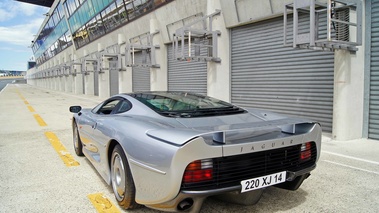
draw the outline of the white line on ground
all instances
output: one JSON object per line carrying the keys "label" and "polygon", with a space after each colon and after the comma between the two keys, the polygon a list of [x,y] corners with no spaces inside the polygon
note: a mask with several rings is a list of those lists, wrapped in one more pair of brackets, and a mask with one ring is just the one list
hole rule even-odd
{"label": "white line on ground", "polygon": [[0,92],[0,94],[8,87],[8,83]]}
{"label": "white line on ground", "polygon": [[322,151],[322,153],[330,154],[333,155],[346,158],[350,159],[364,162],[369,163],[376,165],[379,165],[379,162],[375,161],[368,160],[360,158],[350,156],[336,153],[327,151]]}
{"label": "white line on ground", "polygon": [[363,169],[361,168],[348,165],[335,162],[327,160],[322,160],[322,161],[333,164],[349,168],[357,170],[366,172],[374,174],[379,175],[379,172],[377,172],[369,170]]}

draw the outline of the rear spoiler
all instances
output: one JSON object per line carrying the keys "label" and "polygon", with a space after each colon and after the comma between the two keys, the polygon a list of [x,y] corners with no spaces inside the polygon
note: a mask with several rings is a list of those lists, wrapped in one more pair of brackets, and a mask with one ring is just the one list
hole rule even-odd
{"label": "rear spoiler", "polygon": [[246,123],[227,125],[218,126],[214,127],[205,126],[200,128],[191,128],[193,129],[186,128],[164,129],[154,129],[146,131],[146,135],[157,140],[177,146],[181,146],[193,139],[199,137],[207,135],[212,135],[214,142],[224,144],[228,134],[235,134],[247,132],[255,132],[257,137],[258,136],[269,132],[280,131],[284,133],[295,135],[303,134],[311,131],[317,123],[294,118],[286,118],[277,120],[256,122],[250,123]]}

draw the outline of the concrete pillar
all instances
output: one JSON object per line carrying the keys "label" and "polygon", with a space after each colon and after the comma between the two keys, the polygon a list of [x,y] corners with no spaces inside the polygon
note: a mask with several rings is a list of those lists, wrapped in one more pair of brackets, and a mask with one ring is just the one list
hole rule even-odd
{"label": "concrete pillar", "polygon": [[122,93],[131,93],[132,91],[132,67],[127,67],[126,66],[125,71],[120,71],[119,74],[119,92]]}
{"label": "concrete pillar", "polygon": [[[94,95],[94,73],[92,72],[86,72],[86,74],[84,74],[84,88],[85,94],[90,95]],[[88,65],[83,64],[82,66],[86,66],[87,67],[82,67],[82,70],[93,70],[92,65],[90,64],[86,64]],[[87,56],[87,50],[84,49],[83,52],[83,56]]]}
{"label": "concrete pillar", "polygon": [[64,92],[65,90],[65,77],[64,76],[60,76],[59,78],[60,82],[60,86],[59,91],[60,91]]}
{"label": "concrete pillar", "polygon": [[[80,65],[74,65],[73,68],[74,69],[73,72],[77,74],[74,77],[74,93],[77,94],[83,94],[83,87],[84,89],[83,80],[83,74],[81,73],[81,69]],[[77,57],[74,53],[73,55],[73,60],[76,61],[77,59]]]}
{"label": "concrete pillar", "polygon": [[[167,47],[165,44],[164,45],[162,32],[159,33],[154,35],[153,38],[153,42],[152,40],[153,45],[159,45],[160,48],[156,49],[155,52],[156,61],[160,66],[160,68],[151,68],[150,71],[150,78],[151,90],[154,91],[164,91],[168,90],[168,66],[167,51]],[[150,20],[150,33],[153,33],[159,30],[159,27],[158,22],[154,14]]]}
{"label": "concrete pillar", "polygon": [[[230,77],[231,73],[230,68],[230,43],[229,32],[225,25],[223,13],[220,14],[213,17],[212,30],[217,30],[221,32],[221,34],[218,38],[218,57],[221,58],[221,62],[208,62],[207,85],[208,95],[225,101],[231,101],[231,94],[230,87],[231,81]],[[217,9],[221,10],[220,0],[207,0],[207,14],[213,14]]]}
{"label": "concrete pillar", "polygon": [[49,79],[50,85],[49,84],[49,89],[54,90],[55,88],[55,81],[54,77],[50,77]]}
{"label": "concrete pillar", "polygon": [[[128,93],[132,92],[132,77],[131,72],[132,74],[132,68],[130,67],[126,67],[125,60],[125,56],[123,56],[122,61],[122,70],[118,72],[119,78],[119,93]],[[118,43],[120,46],[120,52],[123,54],[125,54],[125,50],[126,42],[125,38],[123,34],[118,34]]]}
{"label": "concrete pillar", "polygon": [[[88,73],[84,75],[85,87],[85,94],[90,95],[94,95],[94,73],[92,72],[86,72]],[[88,70],[93,70],[92,66],[94,65],[88,64],[87,66]]]}
{"label": "concrete pillar", "polygon": [[68,75],[70,76],[64,76],[63,79],[64,77],[65,86],[64,91],[68,93],[71,93],[72,91],[72,83],[73,79],[72,75]]}
{"label": "concrete pillar", "polygon": [[[358,46],[358,52],[350,52],[346,50],[335,50],[335,57],[334,72],[335,70],[334,81],[333,124],[333,139],[340,141],[358,139],[363,137],[364,117],[364,90],[365,86],[364,82],[365,76],[365,67],[364,63],[365,59],[365,45]],[[356,27],[350,27],[350,41],[356,41]],[[352,22],[356,21],[354,19],[355,15],[351,14]],[[362,29],[365,29],[365,20],[363,20]],[[362,44],[365,44],[365,38],[363,35]],[[350,12],[355,14],[355,10]]]}
{"label": "concrete pillar", "polygon": [[56,91],[60,91],[61,89],[61,78],[58,76],[56,76],[55,79],[56,79],[56,83],[55,88],[56,86]]}
{"label": "concrete pillar", "polygon": [[363,129],[363,114],[364,80],[364,62],[363,58],[364,52],[363,45],[356,54],[352,54],[348,51],[344,50],[336,50],[335,53],[334,97],[333,110],[333,138],[336,140],[343,141],[361,138]]}
{"label": "concrete pillar", "polygon": [[[123,70],[119,72],[119,93],[128,93],[132,92],[132,67],[126,67],[126,65],[124,62],[123,66]],[[127,42],[124,36],[119,36],[118,39],[119,44],[123,43],[124,41]],[[123,53],[126,54],[125,49],[125,47],[120,49],[122,54]],[[124,60],[125,62],[125,59]]]}
{"label": "concrete pillar", "polygon": [[107,58],[103,58],[103,68],[101,73],[99,73],[99,97],[104,98],[104,99],[110,97],[110,92],[109,83],[110,85],[109,76],[110,72],[109,67],[109,62]]}
{"label": "concrete pillar", "polygon": [[[102,61],[102,65],[100,68],[100,72],[98,76],[99,92],[99,97],[103,98],[107,98],[110,97],[109,78],[109,62],[107,58],[104,57],[100,59]],[[102,44],[100,43],[98,43],[98,51],[100,52],[102,49]]]}

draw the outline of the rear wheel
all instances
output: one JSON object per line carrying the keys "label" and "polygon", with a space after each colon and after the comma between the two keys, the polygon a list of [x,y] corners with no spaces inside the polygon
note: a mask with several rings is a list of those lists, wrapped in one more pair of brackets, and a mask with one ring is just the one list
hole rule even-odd
{"label": "rear wheel", "polygon": [[116,145],[112,153],[111,164],[111,168],[112,188],[119,205],[125,209],[133,209],[139,206],[135,201],[135,187],[131,172],[128,164],[127,159],[120,145]]}
{"label": "rear wheel", "polygon": [[83,152],[82,149],[83,151],[83,146],[79,136],[78,128],[76,122],[74,122],[73,125],[73,139],[74,147],[76,155],[80,156],[84,156]]}

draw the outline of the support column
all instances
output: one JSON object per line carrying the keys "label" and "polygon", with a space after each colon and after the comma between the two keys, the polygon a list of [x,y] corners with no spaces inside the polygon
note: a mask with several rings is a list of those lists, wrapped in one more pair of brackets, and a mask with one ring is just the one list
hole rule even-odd
{"label": "support column", "polygon": [[[128,93],[132,92],[132,68],[130,67],[126,67],[125,60],[125,55],[123,59],[122,57],[122,70],[118,72],[119,79],[118,77],[119,83],[119,93]],[[126,54],[125,49],[126,44],[125,37],[122,35],[124,34],[118,34],[118,43],[120,46],[120,53],[122,54]]]}
{"label": "support column", "polygon": [[364,51],[362,46],[356,54],[352,54],[348,51],[344,50],[335,50],[335,61],[334,70],[335,70],[334,81],[333,119],[333,138],[336,140],[341,141],[357,139],[362,137],[363,125],[363,114],[364,80],[364,61],[363,59]]}
{"label": "support column", "polygon": [[[208,62],[207,85],[208,95],[225,101],[231,101],[231,93],[230,89],[231,87],[230,58],[230,40],[229,31],[225,25],[223,13],[222,13],[213,17],[212,28],[213,31],[217,30],[221,32],[221,34],[218,38],[218,42],[217,46],[218,50],[218,56],[221,60],[221,62]],[[213,14],[217,9],[221,10],[220,0],[207,0],[207,14]]]}
{"label": "support column", "polygon": [[[151,91],[164,91],[168,90],[168,66],[167,51],[167,47],[164,43],[163,41],[162,32],[159,33],[154,35],[152,40],[152,44],[155,45],[159,45],[160,48],[157,48],[155,51],[156,62],[160,65],[160,68],[150,68],[150,83]],[[150,19],[150,33],[153,33],[159,30],[159,27],[158,22],[155,16],[151,16],[154,17]]]}
{"label": "support column", "polygon": [[[74,65],[73,68],[75,70],[73,70],[76,75],[74,77],[74,93],[77,94],[83,94],[83,87],[84,89],[83,80],[83,74],[81,73],[81,69],[80,65]],[[73,60],[76,61],[77,59],[75,53],[73,56]]]}
{"label": "support column", "polygon": [[[110,97],[109,84],[109,61],[105,58],[100,56],[101,64],[102,64],[100,68],[100,72],[98,76],[99,86],[99,97],[104,98],[104,99]],[[100,43],[98,43],[98,52],[101,52],[102,50],[102,44]]]}

